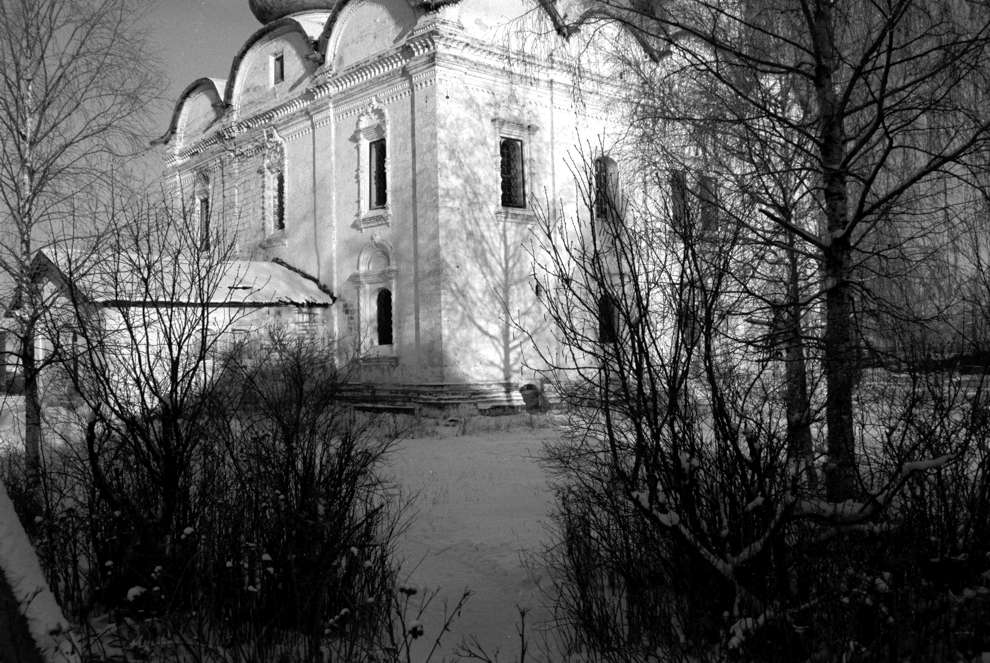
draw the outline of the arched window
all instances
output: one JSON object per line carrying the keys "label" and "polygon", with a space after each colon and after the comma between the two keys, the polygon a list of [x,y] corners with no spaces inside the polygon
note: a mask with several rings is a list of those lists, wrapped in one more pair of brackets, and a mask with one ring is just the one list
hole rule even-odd
{"label": "arched window", "polygon": [[388,289],[382,288],[378,293],[376,298],[377,328],[377,337],[378,345],[393,345],[393,339],[392,293]]}
{"label": "arched window", "polygon": [[598,335],[600,343],[616,343],[617,333],[615,302],[609,294],[603,294],[598,301]]}

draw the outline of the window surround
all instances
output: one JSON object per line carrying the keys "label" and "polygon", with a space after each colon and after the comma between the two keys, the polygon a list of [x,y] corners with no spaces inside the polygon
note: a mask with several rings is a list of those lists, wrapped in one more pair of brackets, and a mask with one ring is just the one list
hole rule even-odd
{"label": "window surround", "polygon": [[211,212],[210,179],[207,171],[200,171],[195,178],[194,195],[194,220],[196,224],[196,248],[201,251],[208,251],[211,247],[210,235],[211,229]]}
{"label": "window surround", "polygon": [[[536,222],[536,217],[532,207],[534,177],[537,171],[532,149],[537,134],[539,130],[536,125],[515,119],[497,117],[492,119],[494,147],[492,171],[495,175],[494,200],[496,207],[495,215],[498,220],[510,223],[532,224]],[[503,139],[519,140],[522,144],[523,182],[525,207],[506,207],[501,205],[501,148]]]}
{"label": "window surround", "polygon": [[[359,193],[358,197],[359,209],[352,227],[362,232],[379,227],[386,227],[390,226],[393,175],[390,154],[392,143],[388,131],[387,116],[383,106],[374,99],[359,118],[356,131],[352,139],[356,143],[358,154],[358,181]],[[372,195],[373,179],[371,152],[373,143],[384,139],[385,157],[383,166],[384,174],[384,204],[376,205]]]}
{"label": "window surround", "polygon": [[[285,245],[287,188],[284,143],[274,128],[268,128],[266,132],[263,166],[258,171],[262,176],[263,234],[262,247]],[[281,220],[277,217],[281,210]]]}
{"label": "window surround", "polygon": [[[391,258],[392,252],[389,245],[373,235],[370,242],[362,249],[358,258],[357,270],[347,279],[355,288],[359,335],[358,343],[363,357],[368,358],[395,357],[397,345],[396,323],[396,280],[397,270],[393,265]],[[392,333],[392,344],[378,344],[378,295],[383,290],[387,290],[391,293]]]}

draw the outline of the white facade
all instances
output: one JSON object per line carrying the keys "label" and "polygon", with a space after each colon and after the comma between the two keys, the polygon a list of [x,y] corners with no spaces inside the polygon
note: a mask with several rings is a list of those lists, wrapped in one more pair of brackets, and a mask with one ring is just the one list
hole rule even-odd
{"label": "white facade", "polygon": [[328,332],[340,341],[341,362],[359,360],[361,379],[398,397],[427,402],[518,402],[517,387],[535,380],[535,355],[527,351],[529,334],[546,333],[541,305],[534,291],[529,238],[539,213],[559,204],[574,211],[577,194],[572,168],[575,147],[608,144],[610,99],[602,93],[604,78],[577,69],[545,26],[534,25],[538,14],[527,0],[467,0],[429,3],[410,0],[327,0],[325,10],[311,9],[321,3],[280,3],[268,2],[259,16],[269,19],[236,54],[227,80],[199,79],[181,94],[166,136],[168,175],[197,206],[207,199],[212,223],[235,235],[242,259],[279,260],[314,278],[337,298],[327,317]]}

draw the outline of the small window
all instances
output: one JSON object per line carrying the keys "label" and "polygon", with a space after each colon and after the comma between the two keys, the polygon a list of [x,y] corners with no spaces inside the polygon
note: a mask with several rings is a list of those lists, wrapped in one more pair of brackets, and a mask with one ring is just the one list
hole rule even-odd
{"label": "small window", "polygon": [[272,76],[273,86],[284,81],[284,56],[281,52],[273,56],[272,61]]}
{"label": "small window", "polygon": [[377,323],[377,337],[378,345],[393,345],[393,336],[392,293],[387,289],[381,289],[377,295],[376,301]]}
{"label": "small window", "polygon": [[598,301],[598,335],[600,343],[615,343],[617,338],[616,315],[615,305],[614,301],[610,295],[605,294],[600,297]]}
{"label": "small window", "polygon": [[677,232],[686,233],[689,229],[689,213],[687,179],[684,171],[680,170],[674,170],[670,176],[671,198],[671,210],[673,226]]}
{"label": "small window", "polygon": [[524,162],[523,153],[523,142],[518,139],[502,137],[500,143],[501,183],[501,203],[503,207],[522,208],[526,207]]}
{"label": "small window", "polygon": [[210,249],[210,204],[209,197],[204,195],[199,197],[198,202],[198,213],[199,217],[198,221],[199,229],[199,243],[200,249],[205,251]]}
{"label": "small window", "polygon": [[387,201],[386,162],[386,142],[384,138],[369,142],[369,172],[370,176],[369,183],[370,189],[369,194],[370,208],[377,209],[385,207]]}
{"label": "small window", "polygon": [[273,228],[277,231],[285,229],[285,181],[283,172],[279,171],[274,175],[273,218]]}

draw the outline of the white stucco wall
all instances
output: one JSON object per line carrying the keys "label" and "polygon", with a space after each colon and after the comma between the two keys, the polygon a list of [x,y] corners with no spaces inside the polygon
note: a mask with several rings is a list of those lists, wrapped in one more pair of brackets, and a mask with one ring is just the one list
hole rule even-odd
{"label": "white stucco wall", "polygon": [[[576,143],[600,144],[608,125],[605,103],[595,90],[574,91],[586,84],[547,60],[548,44],[536,42],[517,17],[533,8],[526,0],[467,0],[430,15],[411,8],[405,0],[357,0],[344,6],[328,31],[326,59],[322,66],[301,32],[287,23],[255,37],[234,71],[233,108],[218,122],[207,122],[208,113],[197,98],[188,100],[189,127],[205,127],[202,139],[176,142],[171,163],[190,183],[197,169],[223,173],[223,220],[235,231],[241,255],[255,259],[279,258],[317,278],[338,296],[327,327],[341,342],[342,359],[358,353],[369,357],[373,379],[415,383],[456,383],[530,379],[525,362],[537,363],[525,343],[526,333],[546,334],[546,326],[533,288],[530,235],[541,208],[575,205],[574,177],[569,167]],[[499,136],[522,138],[525,146],[528,209],[504,214],[500,203]],[[384,210],[369,210],[368,142],[382,136],[387,140],[387,205]],[[376,348],[374,297],[383,286],[393,291],[393,346]],[[285,172],[285,230],[271,228],[271,175],[280,163]],[[273,53],[283,53],[286,82],[273,86],[270,66]],[[509,54],[507,45],[524,51]]]}

